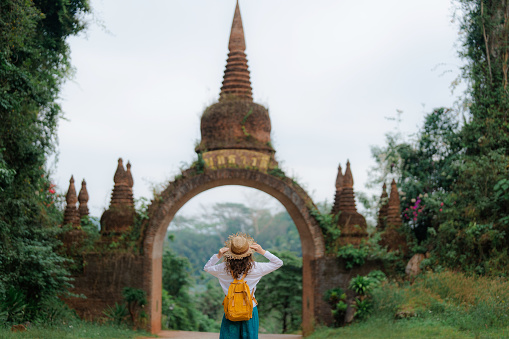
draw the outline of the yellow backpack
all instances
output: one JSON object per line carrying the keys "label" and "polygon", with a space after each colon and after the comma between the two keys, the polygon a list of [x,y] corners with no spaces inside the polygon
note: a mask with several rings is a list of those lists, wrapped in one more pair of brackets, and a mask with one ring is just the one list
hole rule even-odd
{"label": "yellow backpack", "polygon": [[226,319],[233,321],[245,321],[252,318],[253,304],[253,299],[257,305],[257,301],[250,293],[249,287],[245,280],[246,274],[239,280],[235,279],[229,286],[228,292],[223,301],[224,310]]}

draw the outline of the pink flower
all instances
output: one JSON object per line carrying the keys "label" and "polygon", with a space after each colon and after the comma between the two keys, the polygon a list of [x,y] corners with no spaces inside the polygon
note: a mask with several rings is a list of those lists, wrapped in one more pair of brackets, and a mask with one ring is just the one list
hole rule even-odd
{"label": "pink flower", "polygon": [[438,210],[441,212],[442,212],[442,209]]}
{"label": "pink flower", "polygon": [[441,202],[440,206],[443,206],[444,204],[445,203]]}
{"label": "pink flower", "polygon": [[417,221],[417,218],[415,217],[412,219],[415,221]]}
{"label": "pink flower", "polygon": [[49,189],[48,191],[50,192],[48,193],[55,194],[56,191],[53,189]]}

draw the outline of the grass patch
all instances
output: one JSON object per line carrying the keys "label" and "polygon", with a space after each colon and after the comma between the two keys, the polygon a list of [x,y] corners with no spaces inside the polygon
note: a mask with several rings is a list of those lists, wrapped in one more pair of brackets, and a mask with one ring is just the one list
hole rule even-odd
{"label": "grass patch", "polygon": [[501,278],[470,276],[456,272],[446,271],[438,273],[429,272],[418,277],[413,283],[407,282],[388,282],[373,291],[373,313],[367,320],[344,327],[335,329],[327,328],[319,328],[309,339],[346,337],[351,338],[509,338],[509,282],[507,278]]}
{"label": "grass patch", "polygon": [[73,321],[68,323],[59,325],[45,327],[40,325],[32,325],[27,331],[14,333],[8,328],[0,328],[0,338],[4,339],[19,338],[88,338],[128,338],[138,338],[144,336],[151,336],[148,332],[142,331],[134,331],[126,327],[100,324],[82,321]]}
{"label": "grass patch", "polygon": [[509,338],[509,327],[486,330],[481,333],[477,333],[461,330],[457,327],[445,324],[444,322],[431,319],[415,318],[398,320],[396,321],[387,317],[374,316],[363,322],[340,328],[318,328],[308,339],[345,338],[353,339],[360,338],[388,339],[391,338],[405,339],[434,338],[461,339],[466,338]]}

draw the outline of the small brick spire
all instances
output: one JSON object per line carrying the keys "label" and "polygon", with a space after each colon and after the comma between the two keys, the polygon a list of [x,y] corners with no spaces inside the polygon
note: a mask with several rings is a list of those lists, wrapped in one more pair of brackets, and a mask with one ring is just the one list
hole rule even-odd
{"label": "small brick spire", "polygon": [[242,22],[238,0],[237,2],[231,29],[230,39],[228,47],[229,51],[226,68],[224,73],[223,84],[220,94],[220,101],[229,96],[234,96],[242,100],[253,101],[252,96],[252,91],[250,79],[250,74],[248,68],[246,55],[244,52],[246,47]]}
{"label": "small brick spire", "polygon": [[379,244],[384,247],[387,247],[388,251],[399,251],[405,255],[409,252],[406,235],[402,230],[402,220],[400,210],[400,201],[396,181],[392,179],[391,190],[386,208],[386,218],[384,227]]}
{"label": "small brick spire", "polygon": [[354,183],[349,161],[347,161],[347,166],[344,175],[342,179],[342,188],[340,198],[339,206],[339,210],[342,212],[346,211],[351,212],[357,212],[356,208],[354,191],[353,186]]}
{"label": "small brick spire", "polygon": [[130,170],[131,165],[128,162],[128,172],[125,171],[122,158],[118,158],[118,164],[117,169],[114,176],[114,186],[110,203],[110,207],[119,206],[134,206],[134,202],[132,188],[132,178]]}
{"label": "small brick spire", "polygon": [[126,172],[128,184],[128,186],[132,189],[134,184],[132,175],[131,170],[131,165],[129,161],[128,162],[126,166],[127,170]]}
{"label": "small brick spire", "polygon": [[368,234],[366,230],[367,228],[367,224],[365,219],[361,214],[357,212],[353,187],[354,182],[349,160],[347,161],[345,173],[340,180],[341,188],[341,192],[339,200],[339,215],[337,223],[341,231],[341,235],[338,240],[338,245],[342,246],[348,244],[356,246],[360,245],[363,240],[367,238]]}
{"label": "small brick spire", "polygon": [[124,170],[123,162],[122,158],[118,158],[118,163],[116,171],[114,175],[114,183],[117,184],[124,184],[127,182],[127,178],[125,168]]}
{"label": "small brick spire", "polygon": [[131,165],[128,161],[127,168],[127,172],[124,168],[122,158],[119,158],[117,169],[114,176],[114,187],[112,193],[110,205],[108,209],[102,214],[100,222],[103,235],[114,233],[120,233],[128,230],[133,223],[135,214],[134,208],[133,187],[133,182],[131,172]]}
{"label": "small brick spire", "polygon": [[134,206],[133,189],[131,185],[132,181],[131,170],[131,165],[132,164],[128,163],[128,172],[124,169],[124,165],[121,158],[119,157],[118,162],[117,170],[113,179],[115,186],[113,186],[113,191],[111,197],[110,207],[117,206]]}
{"label": "small brick spire", "polygon": [[343,177],[341,165],[338,165],[338,172],[336,180],[336,189],[333,207],[332,206],[331,214],[337,214],[339,211],[340,201],[340,197],[343,186]]}
{"label": "small brick spire", "polygon": [[77,207],[76,208],[77,199],[73,176],[71,176],[69,187],[68,191],[66,195],[66,207],[64,211],[64,216],[63,225],[71,224],[75,227],[80,227],[80,219]]}
{"label": "small brick spire", "polygon": [[386,188],[386,183],[384,182],[382,189],[382,193],[380,197],[380,207],[378,215],[377,230],[381,231],[385,229],[388,213],[388,196]]}
{"label": "small brick spire", "polygon": [[387,216],[387,220],[386,224],[393,226],[398,227],[402,225],[402,221],[400,209],[400,200],[396,182],[393,178],[391,185],[391,190],[389,198]]}
{"label": "small brick spire", "polygon": [[79,211],[80,219],[84,217],[89,215],[88,203],[89,197],[88,192],[86,186],[86,182],[84,178],[82,181],[82,185],[78,196],[79,206]]}

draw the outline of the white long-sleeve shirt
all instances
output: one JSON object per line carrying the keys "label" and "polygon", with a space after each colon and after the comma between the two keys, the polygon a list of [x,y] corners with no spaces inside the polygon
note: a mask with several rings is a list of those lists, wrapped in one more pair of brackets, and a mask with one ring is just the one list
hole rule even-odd
{"label": "white long-sleeve shirt", "polygon": [[[254,262],[254,265],[245,277],[245,280],[250,289],[250,293],[254,296],[257,284],[263,276],[277,269],[283,265],[283,261],[268,251],[266,251],[264,255],[270,261],[267,263]],[[227,295],[229,287],[233,279],[232,275],[226,272],[224,262],[220,264],[216,265],[219,259],[215,253],[209,260],[204,267],[205,271],[217,277],[225,295]]]}

